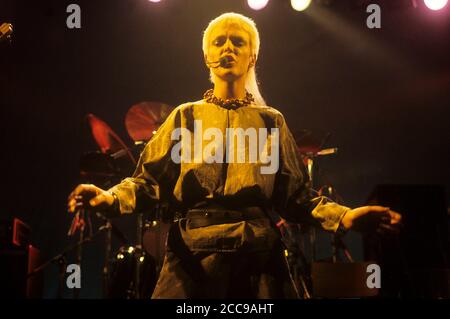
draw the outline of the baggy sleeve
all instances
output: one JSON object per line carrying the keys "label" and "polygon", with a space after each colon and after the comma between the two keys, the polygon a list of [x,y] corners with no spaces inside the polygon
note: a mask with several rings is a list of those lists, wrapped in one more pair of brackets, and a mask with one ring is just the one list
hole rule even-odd
{"label": "baggy sleeve", "polygon": [[180,127],[180,113],[178,107],[172,112],[147,144],[141,154],[135,170],[132,176],[124,179],[118,184],[107,190],[114,194],[117,202],[115,214],[127,214],[137,212],[154,207],[157,202],[166,200],[170,197],[179,174],[179,165],[174,162],[171,157],[172,146],[176,141],[171,140],[171,135],[174,129]]}
{"label": "baggy sleeve", "polygon": [[322,228],[327,231],[336,232],[344,215],[351,209],[338,204],[324,196],[314,196],[310,186],[311,184],[303,162],[299,159],[297,146],[293,137],[285,121],[284,117],[280,114],[277,125],[279,128],[279,145],[280,149],[279,154],[279,169],[276,176],[272,201],[276,210],[280,216],[291,222],[300,223],[308,223]]}

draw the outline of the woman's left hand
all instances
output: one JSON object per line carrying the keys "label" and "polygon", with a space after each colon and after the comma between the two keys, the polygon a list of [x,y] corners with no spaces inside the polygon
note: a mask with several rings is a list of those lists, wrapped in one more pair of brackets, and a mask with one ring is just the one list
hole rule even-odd
{"label": "woman's left hand", "polygon": [[366,231],[368,227],[377,227],[377,232],[391,232],[398,233],[400,224],[402,218],[401,214],[392,210],[388,207],[378,206],[365,206],[356,208],[349,211],[345,214],[341,222],[346,229],[352,229],[360,231]]}

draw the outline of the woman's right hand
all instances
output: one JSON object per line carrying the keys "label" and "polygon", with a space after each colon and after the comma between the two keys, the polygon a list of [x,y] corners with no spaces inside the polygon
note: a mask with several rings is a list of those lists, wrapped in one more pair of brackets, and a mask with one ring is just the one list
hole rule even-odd
{"label": "woman's right hand", "polygon": [[96,208],[100,210],[104,210],[110,207],[114,204],[115,198],[111,193],[104,190],[92,184],[80,184],[71,193],[68,198],[68,212],[73,213],[79,209]]}

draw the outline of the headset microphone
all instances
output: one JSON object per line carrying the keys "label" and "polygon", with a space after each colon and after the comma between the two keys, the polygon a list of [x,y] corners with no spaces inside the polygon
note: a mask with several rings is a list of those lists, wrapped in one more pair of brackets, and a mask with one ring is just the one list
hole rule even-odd
{"label": "headset microphone", "polygon": [[231,58],[225,56],[225,57],[220,58],[218,61],[206,61],[207,66],[213,68],[217,68],[221,66],[223,67],[225,66],[229,63]]}

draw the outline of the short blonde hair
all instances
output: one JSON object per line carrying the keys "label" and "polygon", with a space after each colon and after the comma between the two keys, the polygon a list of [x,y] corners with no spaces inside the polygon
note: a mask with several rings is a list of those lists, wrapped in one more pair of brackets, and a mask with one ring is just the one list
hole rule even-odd
{"label": "short blonde hair", "polygon": [[[255,64],[258,57],[260,45],[259,33],[253,20],[241,14],[230,12],[229,13],[225,13],[212,20],[208,25],[203,34],[202,47],[204,55],[207,55],[209,44],[209,39],[213,29],[217,26],[223,23],[237,24],[250,35],[251,52],[255,55]],[[253,95],[257,103],[261,105],[265,105],[265,102],[260,93],[256,78],[255,65],[250,67],[248,72],[245,86],[247,91]],[[210,71],[210,79],[212,83],[214,83],[215,77],[212,71]]]}
{"label": "short blonde hair", "polygon": [[258,56],[260,43],[259,33],[253,20],[243,15],[237,13],[229,12],[221,15],[211,21],[205,30],[203,35],[202,48],[205,55],[209,45],[208,40],[210,36],[213,29],[220,24],[224,23],[237,24],[249,34],[252,53]]}

